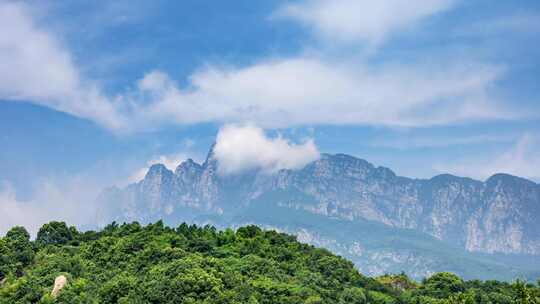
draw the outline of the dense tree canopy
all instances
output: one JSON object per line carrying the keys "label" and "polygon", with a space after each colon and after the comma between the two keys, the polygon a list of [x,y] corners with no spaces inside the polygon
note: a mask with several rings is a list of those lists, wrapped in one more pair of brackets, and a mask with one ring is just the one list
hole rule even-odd
{"label": "dense tree canopy", "polygon": [[[360,274],[350,262],[325,250],[297,242],[295,237],[273,231],[264,231],[255,226],[242,227],[235,231],[231,230],[218,231],[212,226],[200,227],[184,224],[172,229],[159,222],[145,226],[135,223],[119,225],[114,223],[97,232],[91,231],[81,233],[61,222],[51,222],[40,229],[36,241],[32,242],[24,227],[14,227],[0,241],[0,304],[9,303],[255,303],[299,303],[348,303],[538,303],[540,289],[535,285],[519,281],[512,283],[492,281],[464,281],[452,273],[437,273],[420,283],[412,281],[404,274],[368,278]],[[68,283],[55,298],[50,295],[54,281],[58,275],[67,276]]]}
{"label": "dense tree canopy", "polygon": [[24,227],[16,226],[9,230],[4,238],[0,240],[0,281],[9,273],[13,273],[21,275],[24,267],[28,266],[34,260],[34,251],[30,240],[30,236]]}
{"label": "dense tree canopy", "polygon": [[73,239],[73,232],[74,227],[70,229],[64,222],[53,221],[41,227],[37,235],[36,243],[41,246],[53,244],[65,244]]}

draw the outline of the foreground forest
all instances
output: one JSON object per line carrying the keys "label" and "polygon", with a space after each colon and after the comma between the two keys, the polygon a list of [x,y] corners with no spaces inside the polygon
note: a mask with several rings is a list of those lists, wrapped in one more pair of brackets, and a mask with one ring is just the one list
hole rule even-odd
{"label": "foreground forest", "polygon": [[[540,283],[485,281],[465,281],[450,273],[437,273],[419,283],[411,280],[404,274],[389,275],[373,278],[364,276],[348,261],[325,250],[297,242],[295,237],[273,231],[264,231],[254,225],[221,232],[210,226],[200,227],[183,224],[176,228],[170,228],[159,222],[145,226],[135,223],[119,225],[112,223],[99,232],[92,231],[80,232],[62,222],[51,222],[41,228],[35,241],[31,241],[28,232],[22,227],[13,227],[0,241],[0,303],[262,303],[446,303],[540,303]],[[58,277],[66,278],[66,284],[53,294],[53,285]]]}

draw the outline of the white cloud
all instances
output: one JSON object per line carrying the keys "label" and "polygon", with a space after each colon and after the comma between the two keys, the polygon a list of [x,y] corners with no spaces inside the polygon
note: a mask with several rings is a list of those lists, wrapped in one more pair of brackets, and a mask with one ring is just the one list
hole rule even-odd
{"label": "white cloud", "polygon": [[4,235],[11,227],[18,225],[26,226],[26,228],[32,230],[34,234],[37,229],[36,224],[44,221],[40,218],[41,212],[34,212],[33,208],[28,208],[24,203],[17,201],[14,190],[7,184],[3,184],[4,189],[0,191],[0,213],[2,217],[0,221],[0,235]]}
{"label": "white cloud", "polygon": [[398,31],[402,31],[406,28],[425,18],[449,9],[457,1],[451,0],[395,0],[379,1],[357,0],[305,0],[298,3],[288,4],[278,10],[277,16],[291,18],[298,21],[311,28],[319,35],[326,39],[348,41],[362,41],[375,45],[380,43],[392,33]]}
{"label": "white cloud", "polygon": [[214,149],[214,153],[215,157],[218,161],[220,174],[231,174],[253,169],[261,169],[268,172],[274,172],[283,168],[293,169],[303,167],[308,163],[315,160],[319,157],[319,152],[312,139],[307,140],[301,144],[295,144],[280,136],[273,138],[267,137],[262,129],[252,126],[226,125],[219,131]]}
{"label": "white cloud", "polygon": [[[95,121],[115,131],[128,131],[157,128],[167,124],[191,124],[208,122],[227,123],[239,123],[254,122],[260,126],[269,128],[316,124],[365,124],[391,126],[420,126],[455,123],[468,120],[512,118],[518,115],[500,107],[489,93],[489,88],[505,71],[498,66],[447,60],[445,64],[433,65],[407,64],[389,64],[375,67],[361,60],[326,60],[320,57],[297,57],[262,61],[250,66],[229,68],[210,66],[191,75],[186,88],[180,88],[165,72],[153,71],[144,76],[131,91],[120,93],[115,96],[105,96],[96,85],[81,76],[69,53],[53,35],[37,26],[26,6],[20,3],[9,2],[0,4],[0,65],[7,68],[0,69],[0,99],[30,101]],[[375,27],[377,32],[386,33],[405,21],[409,22],[443,7],[447,1],[436,0],[428,3],[416,3],[410,7],[423,6],[416,14],[410,13],[408,8],[404,10],[409,16],[395,24]],[[314,2],[308,5],[348,5],[341,0],[336,2]],[[387,12],[385,8],[372,4],[377,12]],[[397,7],[404,5],[396,2]]]}
{"label": "white cloud", "polygon": [[83,180],[74,178],[69,181],[62,182],[44,181],[40,182],[35,191],[35,195],[29,200],[22,201],[17,199],[15,191],[11,185],[5,181],[0,181],[0,235],[2,235],[14,226],[20,225],[25,227],[31,234],[35,236],[41,225],[53,220],[62,221],[66,221],[69,225],[88,226],[96,224],[98,210],[105,213],[105,208],[98,206],[95,199],[98,189],[89,184],[87,180]]}
{"label": "white cloud", "polygon": [[10,100],[29,101],[46,106],[78,116],[91,119],[112,128],[121,127],[124,123],[112,103],[102,96],[98,88],[87,81],[82,79],[69,51],[66,50],[55,36],[39,27],[33,19],[27,6],[20,2],[5,1],[0,3],[0,99]]}
{"label": "white cloud", "polygon": [[366,124],[396,126],[420,126],[450,123],[474,119],[510,118],[511,114],[500,107],[489,95],[488,88],[502,75],[503,69],[498,66],[450,62],[441,66],[427,66],[387,65],[375,68],[361,62],[328,62],[318,58],[293,58],[273,61],[267,61],[243,68],[222,68],[210,67],[192,75],[190,85],[184,90],[180,89],[163,72],[155,71],[145,76],[138,86],[144,89],[146,100],[139,103],[139,110],[133,120],[143,122],[166,122],[187,124],[202,122],[256,122],[259,126],[272,128],[314,124]]}
{"label": "white cloud", "polygon": [[507,173],[535,180],[540,180],[540,155],[538,152],[540,149],[540,139],[530,134],[524,134],[507,150],[493,157],[476,158],[471,160],[466,160],[453,164],[438,165],[434,168],[440,172],[449,172],[456,175],[467,176],[483,179],[487,178],[492,175],[498,173]]}

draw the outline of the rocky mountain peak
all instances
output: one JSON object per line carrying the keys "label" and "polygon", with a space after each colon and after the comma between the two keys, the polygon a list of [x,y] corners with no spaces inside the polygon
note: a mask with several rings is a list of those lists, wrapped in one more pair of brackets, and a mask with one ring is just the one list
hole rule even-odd
{"label": "rocky mountain peak", "polygon": [[181,175],[187,172],[197,172],[202,170],[203,168],[202,166],[194,161],[190,158],[181,163],[175,170],[175,175]]}
{"label": "rocky mountain peak", "polygon": [[449,174],[441,174],[433,177],[429,180],[433,185],[446,186],[453,184],[455,185],[459,184],[460,185],[464,185],[475,184],[479,187],[482,183],[482,182],[465,177],[461,177]]}
{"label": "rocky mountain peak", "polygon": [[[322,154],[320,158],[299,169],[284,169],[272,174],[255,170],[250,170],[224,177],[218,174],[218,161],[215,156],[213,144],[204,163],[199,164],[191,159],[184,161],[176,168],[174,173],[161,164],[152,165],[143,180],[124,189],[104,193],[102,197],[105,201],[120,204],[121,216],[118,220],[136,220],[151,221],[163,218],[172,222],[198,218],[229,219],[234,226],[239,217],[245,221],[257,223],[253,216],[262,216],[278,229],[288,229],[295,227],[296,219],[279,221],[293,211],[308,219],[319,216],[319,220],[309,223],[309,229],[316,233],[329,230],[329,222],[344,221],[352,226],[363,225],[366,221],[394,229],[407,229],[469,252],[540,255],[540,186],[528,180],[506,174],[496,174],[484,182],[443,173],[430,179],[414,179],[396,175],[391,169],[374,165],[365,160],[344,154]],[[350,245],[355,260],[368,265],[376,265],[380,271],[388,271],[387,265],[399,265],[404,268],[409,261],[381,261],[381,249],[373,249],[373,256],[354,255],[368,247],[369,234],[353,229],[350,234],[337,237],[331,242],[341,250]],[[399,257],[402,252],[398,251],[393,257]],[[266,208],[260,214],[257,208]]]}
{"label": "rocky mountain peak", "polygon": [[216,164],[217,163],[217,159],[215,157],[215,149],[216,143],[214,142],[211,146],[204,162],[201,166],[206,167],[212,164]]}
{"label": "rocky mountain peak", "polygon": [[161,178],[167,176],[172,176],[173,172],[167,168],[166,167],[165,165],[158,163],[157,164],[153,164],[149,169],[144,179],[152,179]]}
{"label": "rocky mountain peak", "polygon": [[299,169],[281,170],[275,174],[248,171],[224,178],[217,174],[218,162],[216,158],[213,144],[204,163],[200,165],[191,159],[182,162],[173,173],[161,164],[153,165],[142,182],[124,190],[136,193],[125,197],[135,197],[139,205],[152,205],[154,210],[178,209],[185,207],[212,212],[216,210],[232,217],[243,209],[257,203],[260,198],[272,197],[272,203],[331,217],[353,221],[368,220],[399,228],[415,229],[440,239],[463,246],[472,251],[540,254],[540,236],[536,232],[540,227],[533,219],[540,217],[540,187],[531,181],[506,174],[496,174],[484,182],[443,173],[430,179],[414,179],[398,176],[388,168],[375,166],[365,160],[344,154],[322,154],[320,158]]}
{"label": "rocky mountain peak", "polygon": [[521,185],[525,186],[532,187],[538,186],[538,184],[526,179],[512,175],[503,173],[498,173],[493,175],[486,180],[486,184],[489,186],[506,185]]}

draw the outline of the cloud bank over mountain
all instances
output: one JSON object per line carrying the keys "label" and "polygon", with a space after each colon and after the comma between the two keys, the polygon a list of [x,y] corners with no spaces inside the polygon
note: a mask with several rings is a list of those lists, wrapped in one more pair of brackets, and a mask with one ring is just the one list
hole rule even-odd
{"label": "cloud bank over mountain", "polygon": [[265,135],[262,129],[252,126],[246,126],[226,125],[218,133],[215,146],[213,151],[214,157],[218,160],[220,173],[225,175],[241,172],[245,170],[256,169],[261,169],[269,173],[273,173],[281,169],[298,169],[319,158],[319,152],[313,140],[308,138],[304,143],[296,144],[290,142],[281,136],[271,138]]}

